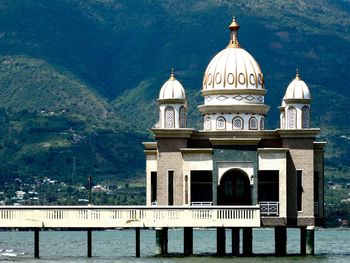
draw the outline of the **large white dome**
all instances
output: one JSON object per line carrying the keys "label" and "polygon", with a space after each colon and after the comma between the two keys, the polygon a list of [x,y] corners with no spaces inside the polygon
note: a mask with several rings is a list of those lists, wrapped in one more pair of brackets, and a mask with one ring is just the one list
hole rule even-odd
{"label": "large white dome", "polygon": [[252,56],[248,52],[241,48],[233,48],[227,47],[227,48],[218,53],[211,61],[207,67],[204,75],[203,84],[203,90],[220,89],[260,89],[264,88],[263,83],[264,85],[263,75],[258,64]]}
{"label": "large white dome", "polygon": [[159,100],[170,99],[184,99],[186,98],[185,91],[181,83],[176,79],[175,79],[173,71],[172,71],[170,79],[165,82],[162,87],[159,94]]}
{"label": "large white dome", "polygon": [[283,99],[311,99],[311,95],[308,87],[304,81],[302,80],[301,79],[298,72],[295,78],[289,85],[286,91],[285,95]]}

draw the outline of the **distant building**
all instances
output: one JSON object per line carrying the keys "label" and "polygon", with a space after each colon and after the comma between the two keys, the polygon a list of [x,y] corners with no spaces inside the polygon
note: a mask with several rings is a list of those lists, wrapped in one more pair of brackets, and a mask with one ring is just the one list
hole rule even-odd
{"label": "distant building", "polygon": [[158,99],[159,107],[159,121],[152,129],[156,142],[145,142],[147,185],[147,206],[152,204],[171,206],[216,205],[229,205],[240,206],[261,205],[261,227],[283,226],[313,229],[313,225],[322,225],[324,213],[323,203],[324,173],[324,142],[314,141],[321,129],[311,127],[311,95],[308,87],[297,71],[296,75],[287,88],[280,107],[280,127],[274,130],[265,130],[265,119],[270,108],[265,103],[266,90],[263,74],[257,62],[238,42],[238,31],[240,27],[234,18],[230,26],[231,38],[227,47],[214,56],[205,70],[202,86],[203,104],[197,106],[203,117],[202,130],[196,130],[187,127],[187,112],[188,108],[185,90],[172,71],[170,78],[161,88]]}

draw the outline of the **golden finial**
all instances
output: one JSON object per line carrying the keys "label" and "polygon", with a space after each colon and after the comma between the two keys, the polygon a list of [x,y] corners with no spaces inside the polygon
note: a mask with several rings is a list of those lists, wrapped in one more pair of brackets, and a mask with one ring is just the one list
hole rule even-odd
{"label": "golden finial", "polygon": [[299,73],[299,69],[297,66],[296,71],[296,75],[295,79],[300,80],[301,79]]}
{"label": "golden finial", "polygon": [[228,47],[233,48],[239,48],[240,46],[238,40],[238,31],[240,27],[240,26],[237,22],[235,17],[233,15],[233,19],[230,25],[229,26],[230,32],[231,30],[230,37],[230,42],[228,46]]}
{"label": "golden finial", "polygon": [[170,80],[175,80],[174,72],[174,68],[172,66],[171,73]]}

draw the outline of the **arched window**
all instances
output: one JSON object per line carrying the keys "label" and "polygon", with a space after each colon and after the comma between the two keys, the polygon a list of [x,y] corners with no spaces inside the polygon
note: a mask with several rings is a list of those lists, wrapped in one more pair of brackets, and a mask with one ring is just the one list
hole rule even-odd
{"label": "arched window", "polygon": [[167,106],[165,110],[165,128],[175,128],[175,112],[173,107]]}
{"label": "arched window", "polygon": [[186,114],[185,107],[181,106],[179,111],[180,123],[180,128],[186,128]]}
{"label": "arched window", "polygon": [[283,112],[281,116],[281,129],[285,129],[286,128],[285,121],[285,113]]}
{"label": "arched window", "polygon": [[297,115],[296,109],[294,107],[290,107],[288,110],[288,128],[291,129],[296,129],[297,127],[297,118],[296,113]]}
{"label": "arched window", "polygon": [[265,122],[263,116],[260,121],[260,130],[264,130],[265,128]]}
{"label": "arched window", "polygon": [[257,121],[255,117],[251,117],[249,121],[249,129],[252,130],[257,130],[258,128],[258,126]]}
{"label": "arched window", "polygon": [[242,118],[240,117],[234,117],[232,121],[232,129],[243,129],[244,127],[244,122]]}
{"label": "arched window", "polygon": [[305,106],[302,109],[302,128],[309,128],[310,126],[310,112],[309,107]]}
{"label": "arched window", "polygon": [[207,130],[211,130],[211,118],[210,117],[206,117],[205,122],[205,129]]}
{"label": "arched window", "polygon": [[226,127],[226,121],[224,117],[218,117],[216,123],[216,129],[219,130],[224,130]]}

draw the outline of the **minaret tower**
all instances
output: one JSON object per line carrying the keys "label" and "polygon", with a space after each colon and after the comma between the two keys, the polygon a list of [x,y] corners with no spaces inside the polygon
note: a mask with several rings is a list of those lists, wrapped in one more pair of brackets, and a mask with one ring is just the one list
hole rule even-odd
{"label": "minaret tower", "polygon": [[155,127],[155,128],[160,129],[172,129],[187,128],[187,102],[184,88],[181,84],[175,77],[173,68],[170,77],[163,85],[160,91],[158,100],[159,106],[159,120]]}
{"label": "minaret tower", "polygon": [[309,89],[305,82],[301,78],[299,74],[299,70],[297,69],[295,78],[289,85],[283,98],[281,107],[280,108],[280,129],[305,129],[310,128],[310,109],[311,97]]}

